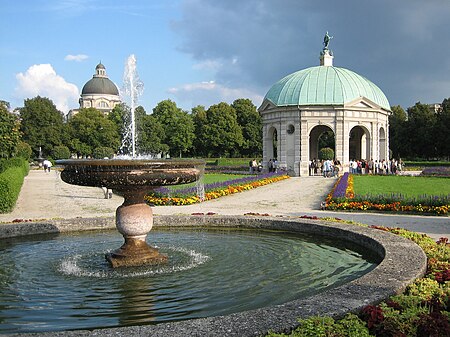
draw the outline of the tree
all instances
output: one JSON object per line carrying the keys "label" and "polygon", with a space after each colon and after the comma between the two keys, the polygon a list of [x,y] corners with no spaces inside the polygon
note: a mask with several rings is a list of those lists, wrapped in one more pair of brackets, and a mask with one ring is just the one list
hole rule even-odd
{"label": "tree", "polygon": [[71,154],[69,149],[68,147],[64,145],[59,145],[61,146],[55,146],[53,149],[52,154],[52,158],[55,159],[69,159]]}
{"label": "tree", "polygon": [[450,154],[450,98],[443,100],[442,105],[442,109],[437,112],[436,119],[435,133],[438,152],[438,156],[445,157],[449,160]]}
{"label": "tree", "polygon": [[409,155],[413,152],[408,141],[409,137],[404,133],[407,128],[407,114],[401,106],[398,105],[391,107],[392,113],[389,117],[389,142],[390,148],[392,152],[393,157],[398,158]]}
{"label": "tree", "polygon": [[21,121],[20,130],[23,134],[22,139],[32,147],[34,155],[36,157],[39,153],[39,149],[41,146],[44,156],[49,156],[52,152],[53,146],[61,145],[68,140],[66,130],[64,124],[64,116],[62,112],[58,110],[50,99],[38,96],[31,99],[25,99],[23,107],[19,109]]}
{"label": "tree", "polygon": [[202,156],[207,157],[208,153],[207,147],[203,140],[201,136],[203,133],[203,129],[207,122],[206,111],[204,106],[199,105],[191,109],[191,117],[193,121],[194,127],[194,132],[196,136],[193,142],[193,148],[192,153],[196,156]]}
{"label": "tree", "polygon": [[[416,155],[422,158],[432,158],[437,155],[436,138],[434,134],[434,130],[436,123],[436,114],[425,104],[418,102],[414,106],[407,109],[408,117],[408,126],[406,129],[408,135],[409,135],[408,139],[412,141],[411,147]],[[411,135],[416,135],[416,137],[411,137]]]}
{"label": "tree", "polygon": [[334,154],[334,150],[328,147],[324,147],[319,150],[318,156],[320,160],[333,160],[335,156]]}
{"label": "tree", "polygon": [[248,157],[258,157],[262,155],[262,119],[255,106],[250,99],[238,99],[233,102],[231,106],[235,109],[237,117],[237,121],[242,130],[243,140],[241,155]]}
{"label": "tree", "polygon": [[74,116],[68,122],[69,131],[71,138],[71,149],[80,156],[92,156],[95,148],[102,147],[109,147],[116,151],[119,149],[120,143],[120,137],[118,133],[117,126],[101,112],[94,108],[83,108]]}
{"label": "tree", "polygon": [[0,158],[10,158],[16,154],[17,147],[20,141],[19,122],[17,116],[13,114],[8,111],[9,103],[4,101],[0,101]]}
{"label": "tree", "polygon": [[164,100],[157,105],[153,110],[153,115],[156,119],[163,127],[165,131],[163,142],[165,144],[169,147],[169,153],[178,155],[181,157],[183,153],[186,153],[193,145],[193,141],[195,137],[194,130],[194,124],[189,114],[176,106],[176,103],[170,100]]}
{"label": "tree", "polygon": [[206,122],[202,129],[202,133],[196,136],[201,138],[208,152],[208,156],[224,156],[226,157],[239,155],[241,152],[241,147],[244,141],[241,128],[237,121],[237,117],[235,109],[224,101],[220,103],[212,106],[206,111]]}
{"label": "tree", "polygon": [[131,119],[131,110],[124,102],[115,106],[112,111],[108,115],[107,119],[114,123],[118,132],[120,139],[120,143],[121,145],[119,149],[119,153],[124,154],[130,154],[132,146],[131,145],[131,133],[130,129]]}
{"label": "tree", "polygon": [[152,115],[142,115],[139,125],[138,140],[138,148],[141,153],[148,154],[152,154],[167,153],[170,147],[162,142],[165,138],[165,131],[163,127],[159,121]]}

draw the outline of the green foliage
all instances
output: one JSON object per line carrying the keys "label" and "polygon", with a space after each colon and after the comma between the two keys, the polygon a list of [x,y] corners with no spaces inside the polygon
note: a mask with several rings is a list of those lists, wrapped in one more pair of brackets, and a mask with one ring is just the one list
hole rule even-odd
{"label": "green foliage", "polygon": [[137,146],[139,154],[152,154],[167,153],[169,150],[169,145],[162,143],[165,138],[165,130],[162,124],[152,115],[147,115],[144,110],[144,113],[137,115],[137,121],[138,133]]}
{"label": "green foliage", "polygon": [[417,280],[412,284],[408,286],[406,290],[406,294],[420,298],[423,301],[430,301],[433,297],[440,298],[444,298],[444,296],[450,295],[445,292],[449,289],[445,289],[436,281],[432,279],[428,278],[423,278],[418,280]]}
{"label": "green foliage", "polygon": [[93,158],[100,159],[108,158],[112,158],[114,155],[114,151],[112,148],[108,147],[97,147],[99,148],[95,148],[93,152]]}
{"label": "green foliage", "polygon": [[2,103],[0,106],[0,158],[9,158],[15,155],[17,147],[20,141],[19,120],[16,115],[9,112],[6,104]]}
{"label": "green foliage", "polygon": [[19,157],[23,158],[28,161],[30,160],[32,154],[32,150],[30,145],[28,143],[21,141],[19,141],[16,148],[16,156]]}
{"label": "green foliage", "polygon": [[64,118],[63,113],[59,111],[50,99],[38,96],[31,99],[25,99],[23,107],[19,109],[21,121],[20,130],[23,135],[22,139],[32,147],[33,151],[33,156],[37,157],[39,153],[39,147],[41,147],[44,157],[48,157],[52,152],[54,146],[61,145],[67,140],[67,132],[64,123]]}
{"label": "green foliage", "polygon": [[410,151],[406,144],[405,139],[407,139],[406,135],[407,115],[401,106],[396,106],[391,107],[392,113],[389,117],[389,144],[391,149],[393,153],[392,154],[394,158],[399,158],[402,156],[407,155]]}
{"label": "green foliage", "polygon": [[68,147],[64,145],[54,146],[52,153],[52,158],[56,159],[54,160],[63,159],[69,159],[71,155],[70,151]]}
{"label": "green foliage", "polygon": [[349,313],[342,319],[336,322],[333,318],[325,316],[324,317],[316,316],[300,320],[300,326],[289,335],[270,333],[267,335],[271,337],[280,336],[303,337],[369,337],[369,331],[365,323],[356,315]]}
{"label": "green foliage", "polygon": [[113,148],[116,152],[120,145],[120,138],[117,130],[117,126],[101,112],[94,108],[85,108],[80,110],[77,114],[70,119],[68,123],[69,132],[71,137],[70,145],[73,151],[77,153],[80,156],[91,156],[95,148],[106,146]]}
{"label": "green foliage", "polygon": [[237,117],[235,109],[227,103],[222,102],[216,105],[212,105],[206,112],[206,118],[203,126],[197,136],[207,145],[208,157],[228,157],[236,155],[239,155],[241,147],[244,141],[241,128],[237,121]]}
{"label": "green foliage", "polygon": [[14,207],[20,192],[21,187],[23,183],[24,177],[28,174],[29,166],[27,161],[22,158],[13,158],[15,159],[0,162],[0,213],[4,213],[12,211]]}
{"label": "green foliage", "polygon": [[262,119],[255,106],[250,99],[236,99],[231,106],[236,110],[237,121],[242,130],[243,140],[242,148],[240,152],[242,156],[262,156],[262,141],[263,137],[262,132]]}
{"label": "green foliage", "polygon": [[192,148],[195,136],[194,131],[194,124],[190,115],[186,112],[176,106],[176,103],[170,100],[166,100],[159,103],[153,110],[153,116],[162,126],[164,130],[164,138],[162,142],[168,146],[169,152],[173,156],[180,156]]}
{"label": "green foliage", "polygon": [[318,155],[320,160],[333,160],[334,158],[334,150],[328,147],[320,149]]}

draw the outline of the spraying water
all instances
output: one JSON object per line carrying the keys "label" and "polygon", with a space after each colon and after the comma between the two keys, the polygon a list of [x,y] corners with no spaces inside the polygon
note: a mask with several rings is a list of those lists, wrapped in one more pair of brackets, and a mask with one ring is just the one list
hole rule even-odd
{"label": "spraying water", "polygon": [[136,134],[135,113],[135,109],[137,105],[139,95],[142,95],[144,88],[144,84],[140,79],[136,67],[136,58],[134,54],[131,54],[127,59],[125,66],[124,74],[123,79],[123,92],[126,96],[130,98],[131,115],[131,119],[129,127],[126,133],[125,138],[131,138],[131,145],[132,147],[131,151],[132,157],[136,157]]}

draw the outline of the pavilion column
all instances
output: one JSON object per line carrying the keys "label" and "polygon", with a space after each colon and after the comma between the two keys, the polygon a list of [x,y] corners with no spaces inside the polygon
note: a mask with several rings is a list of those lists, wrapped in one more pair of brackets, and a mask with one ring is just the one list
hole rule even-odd
{"label": "pavilion column", "polygon": [[308,124],[306,119],[301,119],[300,126],[301,130],[300,149],[300,170],[299,175],[302,176],[308,176],[309,174],[309,141]]}

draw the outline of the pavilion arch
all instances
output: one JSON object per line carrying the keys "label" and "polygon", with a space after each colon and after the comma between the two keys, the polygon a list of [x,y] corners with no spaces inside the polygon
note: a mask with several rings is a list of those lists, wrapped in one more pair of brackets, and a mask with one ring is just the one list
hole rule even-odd
{"label": "pavilion arch", "polygon": [[371,139],[369,130],[363,126],[357,125],[350,130],[349,135],[349,159],[352,160],[352,159],[361,160],[361,159],[368,160],[372,158],[371,149]]}
{"label": "pavilion arch", "polygon": [[[322,135],[326,132],[329,131],[333,133],[334,138],[335,138],[335,134],[333,130],[330,126],[320,124],[315,126],[311,129],[311,130],[309,134],[309,160],[317,159],[319,156],[318,157],[319,151],[319,140]],[[336,151],[334,147],[333,150],[336,154]]]}
{"label": "pavilion arch", "polygon": [[382,160],[384,159],[387,160],[389,159],[386,154],[386,147],[387,149],[386,142],[387,142],[386,137],[386,133],[384,128],[382,126],[379,130],[379,159]]}
{"label": "pavilion arch", "polygon": [[265,148],[268,150],[267,154],[270,159],[277,159],[279,151],[279,145],[278,136],[279,132],[275,126],[271,126],[267,131],[264,141]]}

